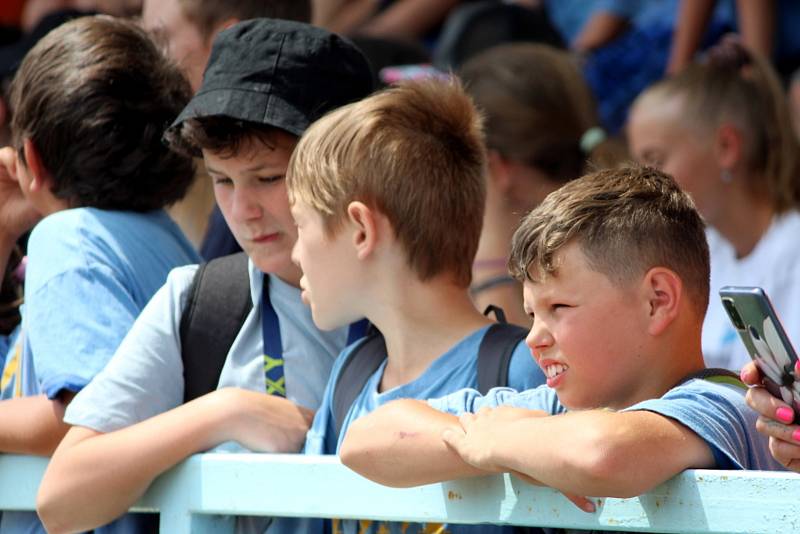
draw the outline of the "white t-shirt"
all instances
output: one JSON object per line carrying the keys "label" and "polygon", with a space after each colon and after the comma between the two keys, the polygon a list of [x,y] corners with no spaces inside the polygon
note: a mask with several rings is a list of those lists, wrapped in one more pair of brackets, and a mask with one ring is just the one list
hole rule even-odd
{"label": "white t-shirt", "polygon": [[702,334],[702,348],[707,366],[731,369],[737,372],[750,359],[744,346],[732,325],[720,301],[719,290],[728,285],[762,287],[769,296],[790,339],[797,345],[800,341],[800,212],[790,211],[775,218],[768,230],[748,256],[737,260],[733,246],[712,228],[707,231],[711,262],[710,299]]}

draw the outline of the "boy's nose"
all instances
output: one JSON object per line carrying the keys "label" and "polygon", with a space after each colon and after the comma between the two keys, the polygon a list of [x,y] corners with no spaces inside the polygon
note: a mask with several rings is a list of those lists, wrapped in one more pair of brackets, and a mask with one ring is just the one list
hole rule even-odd
{"label": "boy's nose", "polygon": [[253,192],[243,187],[233,189],[232,210],[234,216],[237,220],[244,221],[251,220],[259,217],[261,213],[259,206],[254,197]]}
{"label": "boy's nose", "polygon": [[538,357],[542,352],[553,345],[554,340],[552,335],[541,320],[534,319],[532,326],[526,338],[526,343],[534,355]]}

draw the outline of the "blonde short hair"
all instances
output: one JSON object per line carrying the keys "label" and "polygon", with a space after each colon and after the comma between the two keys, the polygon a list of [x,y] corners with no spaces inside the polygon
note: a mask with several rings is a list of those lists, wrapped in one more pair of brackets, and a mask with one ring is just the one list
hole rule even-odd
{"label": "blonde short hair", "polygon": [[485,158],[481,120],[471,100],[456,80],[444,81],[425,80],[403,83],[330,113],[312,125],[302,137],[290,161],[287,178],[290,201],[299,198],[321,213],[327,233],[331,236],[344,220],[349,203],[357,200],[377,209],[388,218],[398,239],[404,247],[409,264],[423,281],[442,274],[450,274],[457,283],[467,288],[471,280],[471,266],[475,256],[482,225],[485,199]]}
{"label": "blonde short hair", "polygon": [[709,297],[709,254],[704,224],[688,195],[682,191],[671,177],[653,168],[629,167],[592,173],[568,183],[548,196],[542,203],[525,217],[513,237],[509,268],[513,276],[522,282],[555,273],[558,268],[556,261],[557,252],[570,242],[577,242],[592,269],[605,275],[613,282],[621,286],[642,276],[650,269],[657,266],[669,268],[681,278],[687,293],[701,316],[705,314]]}

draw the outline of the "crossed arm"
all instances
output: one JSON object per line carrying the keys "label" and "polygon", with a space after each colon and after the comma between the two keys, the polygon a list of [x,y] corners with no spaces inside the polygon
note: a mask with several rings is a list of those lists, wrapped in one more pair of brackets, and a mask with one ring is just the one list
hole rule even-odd
{"label": "crossed arm", "polygon": [[37,510],[49,533],[74,532],[88,530],[107,523],[121,515],[139,499],[156,477],[192,454],[207,450],[226,441],[236,441],[251,450],[269,452],[283,452],[298,451],[314,414],[285,399],[235,388],[227,388],[215,391],[176,408],[126,428],[105,434],[83,427],[71,428],[53,456],[41,484],[37,500]]}
{"label": "crossed arm", "polygon": [[405,400],[388,404],[354,423],[347,434],[340,452],[343,463],[370,479],[391,486],[410,486],[495,472],[514,472],[568,494],[602,496],[629,497],[641,494],[685,469],[714,467],[714,460],[710,449],[696,434],[671,419],[647,411],[619,412],[592,410],[553,416],[507,407],[488,409],[459,418],[436,411],[424,402]]}

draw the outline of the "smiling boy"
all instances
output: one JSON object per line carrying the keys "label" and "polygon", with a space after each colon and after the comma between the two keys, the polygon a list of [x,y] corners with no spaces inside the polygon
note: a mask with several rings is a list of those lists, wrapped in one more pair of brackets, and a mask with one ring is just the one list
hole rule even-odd
{"label": "smiling boy", "polygon": [[[512,241],[511,273],[524,284],[525,307],[533,321],[527,341],[550,386],[522,392],[496,388],[483,397],[471,389],[427,402],[405,400],[389,404],[352,424],[339,453],[346,464],[371,479],[393,486],[407,486],[496,472],[517,472],[568,494],[623,497],[637,496],[687,468],[750,469],[781,469],[769,456],[766,441],[754,431],[755,414],[744,404],[744,387],[722,371],[704,370],[699,334],[708,300],[708,252],[702,222],[690,200],[668,176],[649,168],[630,168],[592,173],[555,191],[523,220]],[[594,510],[593,503],[584,500],[584,510]]]}

